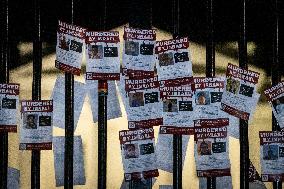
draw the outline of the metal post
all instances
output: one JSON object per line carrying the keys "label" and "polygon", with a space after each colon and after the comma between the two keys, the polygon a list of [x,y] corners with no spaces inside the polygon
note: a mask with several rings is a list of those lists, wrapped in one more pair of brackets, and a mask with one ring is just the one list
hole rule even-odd
{"label": "metal post", "polygon": [[[273,11],[274,18],[273,39],[273,60],[271,69],[272,81],[272,85],[276,85],[277,83],[281,81],[281,76],[279,58],[279,15],[278,4],[278,0],[274,0]],[[279,131],[281,130],[272,112],[272,130],[275,131]],[[276,182],[273,182],[273,189],[281,189],[282,187],[282,182],[278,181],[274,181]]]}
{"label": "metal post", "polygon": [[[213,8],[213,0],[207,0],[207,34],[206,53],[206,77],[214,77],[215,75],[215,50],[214,31],[214,27]],[[210,189],[216,189],[216,177],[207,177],[207,188]]]}
{"label": "metal post", "polygon": [[[129,26],[131,27],[145,29],[151,29],[152,27],[152,1],[150,0],[128,0],[129,4]],[[139,186],[139,182],[142,183],[139,181],[131,181],[129,185],[129,188],[131,189],[135,189],[135,186]],[[147,180],[146,178],[147,189],[151,189],[152,187],[152,178],[148,178]]]}
{"label": "metal post", "polygon": [[[9,27],[8,23],[9,13],[9,7],[8,0],[1,0],[0,25],[1,23],[0,31],[1,29],[0,43],[1,47],[0,48],[0,59],[1,63],[0,67],[1,71],[0,75],[0,83],[9,83]],[[8,161],[8,132],[1,132],[0,135],[0,185],[1,189],[6,189],[7,187],[7,183]]]}
{"label": "metal post", "polygon": [[[248,122],[245,120],[240,119],[240,125],[239,129],[240,137],[240,188],[245,189],[249,189],[249,150],[248,129]],[[246,0],[242,0],[241,2],[240,21],[240,29],[239,50],[239,66],[244,69],[248,69],[247,60],[247,49],[246,28]]]}
{"label": "metal post", "polygon": [[[42,59],[42,45],[41,34],[40,13],[40,1],[38,0],[34,0],[34,24],[33,45],[33,73],[32,94],[32,100],[41,100],[41,79]],[[40,187],[40,150],[32,150],[31,165],[31,188],[34,189],[39,189]]]}
{"label": "metal post", "polygon": [[[73,153],[74,145],[74,76],[70,73],[65,73],[65,141],[64,162],[64,189],[73,189],[73,157],[74,151]],[[71,0],[71,23],[74,24],[74,0]]]}
{"label": "metal post", "polygon": [[[178,135],[174,134],[173,137],[173,188],[176,189],[182,189],[182,135]],[[173,29],[172,27],[173,34],[173,38],[179,37],[180,33],[180,0],[173,0],[172,3],[172,21]]]}

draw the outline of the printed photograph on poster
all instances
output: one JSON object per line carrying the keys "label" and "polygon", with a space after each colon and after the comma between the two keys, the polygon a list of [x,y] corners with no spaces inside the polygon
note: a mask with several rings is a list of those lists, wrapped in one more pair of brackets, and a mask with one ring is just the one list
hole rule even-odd
{"label": "printed photograph on poster", "polygon": [[[86,184],[86,180],[84,162],[83,145],[81,136],[74,136],[74,143],[73,168],[74,166],[73,173],[73,185],[84,185]],[[63,136],[57,136],[53,137],[53,143],[54,161],[55,175],[55,179],[56,187],[64,186],[64,155],[65,147],[64,149],[65,143],[65,137]]]}
{"label": "printed photograph on poster", "polygon": [[[63,76],[58,76],[57,78],[50,98],[53,99],[53,110],[54,108],[53,116],[54,126],[57,127],[64,129],[65,127],[65,77]],[[74,81],[74,129],[76,130],[77,125],[83,106],[86,95],[86,88],[85,84],[77,81]]]}
{"label": "printed photograph on poster", "polygon": [[86,80],[119,80],[120,76],[120,64],[119,49],[120,45],[119,32],[117,31],[87,31],[86,34],[86,41],[85,39],[86,45]]}
{"label": "printed photograph on poster", "polygon": [[125,91],[126,91],[124,99],[125,105],[128,121],[128,129],[137,129],[143,127],[148,127],[157,126],[162,124],[162,104],[160,103],[159,84],[157,77],[152,77],[145,79],[125,79]]}
{"label": "printed photograph on poster", "polygon": [[20,147],[19,145],[20,150],[34,150],[32,149],[41,150],[52,150],[52,127],[53,119],[52,121],[53,109],[53,100],[42,100],[38,101],[26,100],[21,101],[21,116],[20,139]]}
{"label": "printed photograph on poster", "polygon": [[229,143],[228,138],[227,128],[229,125],[229,121],[228,117],[223,119],[203,119],[194,121],[194,131],[195,131],[194,135],[195,145],[194,143],[195,148],[194,153],[196,163],[197,177],[217,177],[230,176],[230,164],[228,147]]}
{"label": "printed photograph on poster", "polygon": [[261,178],[263,182],[271,182],[278,181],[283,182],[284,178],[284,132],[278,131],[261,131],[259,132],[260,142],[260,149],[261,171]]}
{"label": "printed photograph on poster", "polygon": [[121,147],[121,151],[124,174],[125,181],[145,179],[148,178],[156,177],[159,175],[157,165],[157,159],[155,149],[154,128],[146,128],[145,129],[131,130],[124,130],[119,132],[119,136]]}
{"label": "printed photograph on poster", "polygon": [[156,40],[156,31],[153,29],[145,30],[147,29],[141,29],[128,27],[124,27],[124,33],[123,37],[124,39],[122,63],[122,67],[128,70],[129,73],[132,78],[143,77],[147,77],[147,74],[149,71],[154,73],[155,58],[154,51],[154,47]]}
{"label": "printed photograph on poster", "polygon": [[[156,145],[156,149],[157,159],[158,169],[172,173],[173,171],[173,153],[168,153],[173,151],[173,135],[163,134],[158,134],[158,137]],[[182,165],[184,165],[184,162],[188,144],[190,136],[189,135],[186,135],[182,136]]]}
{"label": "printed photograph on poster", "polygon": [[281,82],[264,90],[264,93],[266,97],[272,108],[273,113],[278,123],[280,128],[284,128],[284,82]]}
{"label": "printed photograph on poster", "polygon": [[[119,102],[118,95],[118,91],[116,90],[116,86],[115,81],[108,81],[108,91],[111,91],[108,93],[107,104],[107,119],[109,120],[118,118],[122,116],[122,114]],[[86,85],[86,89],[90,105],[91,105],[92,114],[93,118],[93,122],[96,123],[98,120],[98,90],[97,92],[98,86],[98,81],[91,81],[93,82],[88,82]]]}
{"label": "printed photograph on poster", "polygon": [[0,83],[0,132],[17,132],[17,128],[19,115],[18,111],[19,109],[19,95],[20,85],[15,83],[11,83],[7,84],[3,83]]}
{"label": "printed photograph on poster", "polygon": [[221,109],[231,115],[245,120],[250,120],[251,115],[254,111],[260,95],[256,91],[256,87],[260,74],[254,71],[250,70],[243,69],[235,65],[229,63],[227,67],[226,79],[225,86],[225,90],[221,102]]}
{"label": "printed photograph on poster", "polygon": [[81,70],[81,66],[83,55],[83,49],[85,45],[85,37],[86,29],[82,27],[66,23],[59,20],[58,23],[57,37],[56,54],[55,67],[65,72],[74,74],[75,75],[80,75]]}
{"label": "printed photograph on poster", "polygon": [[188,49],[189,45],[189,43],[188,38],[180,38],[178,39],[174,39],[161,41],[157,41],[155,46],[156,62],[157,71],[160,80],[166,80],[180,78],[188,77],[192,77],[192,63],[190,57],[190,53]]}

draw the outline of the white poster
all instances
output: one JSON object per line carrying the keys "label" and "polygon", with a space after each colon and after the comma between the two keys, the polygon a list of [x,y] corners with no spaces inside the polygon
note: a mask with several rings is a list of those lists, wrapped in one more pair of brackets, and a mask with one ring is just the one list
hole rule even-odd
{"label": "white poster", "polygon": [[260,150],[261,172],[261,177],[263,182],[271,182],[278,181],[283,182],[284,180],[284,132],[276,131],[261,131],[259,132],[260,142]]}
{"label": "white poster", "polygon": [[156,44],[155,50],[156,58],[156,63],[157,71],[160,80],[166,80],[179,78],[192,77],[192,64],[189,50],[188,49],[189,45],[189,41],[187,37],[183,38],[181,38],[161,41],[157,41]]}
{"label": "white poster", "polygon": [[229,119],[203,119],[201,120],[195,120],[194,127],[195,132],[194,135],[195,145],[194,154],[196,162],[197,177],[215,177],[230,176],[230,168],[229,151],[229,146],[227,132],[227,127],[229,124]]}
{"label": "white poster", "polygon": [[153,29],[141,29],[128,27],[124,27],[124,41],[123,56],[122,67],[127,70],[127,74],[131,77],[135,77],[144,76],[149,74],[149,76],[153,76],[154,72],[155,58],[154,52],[154,48],[156,40],[156,31]]}
{"label": "white poster", "polygon": [[[54,126],[64,129],[65,127],[65,77],[63,76],[58,76],[51,97],[52,100],[53,98],[54,110],[53,118],[54,122]],[[85,84],[77,81],[74,81],[74,129],[76,129],[77,125],[82,109],[84,101],[86,94]]]}
{"label": "white poster", "polygon": [[[158,135],[158,140],[156,144],[156,149],[157,159],[158,169],[172,173],[173,171],[173,135],[161,134]],[[182,163],[184,166],[184,162],[188,144],[190,136],[185,136],[182,136]]]}
{"label": "white poster", "polygon": [[[122,116],[121,110],[116,89],[115,81],[108,81],[108,86],[107,105],[107,118],[108,120],[118,118]],[[97,122],[98,120],[98,82],[96,81],[91,82],[93,83],[89,82],[86,85],[87,94],[88,93],[91,105],[92,112],[93,118],[93,122]]]}
{"label": "white poster", "polygon": [[20,189],[20,170],[10,167],[8,167],[8,172],[7,185],[7,189]]}
{"label": "white poster", "polygon": [[161,101],[162,106],[163,124],[160,128],[160,134],[193,134],[193,130],[194,124],[193,125],[195,103],[192,88],[192,83],[185,85],[180,85],[176,86],[163,83],[160,88],[160,94],[162,102]]}
{"label": "white poster", "polygon": [[125,79],[125,83],[126,99],[125,105],[128,121],[128,127],[131,129],[145,127],[157,126],[162,124],[162,109],[160,101],[159,86],[158,76],[153,77],[142,79]]}
{"label": "white poster", "polygon": [[272,107],[272,110],[275,117],[280,127],[280,128],[284,128],[284,82],[280,82],[280,83],[265,90],[264,93],[268,100],[268,101]]}
{"label": "white poster", "polygon": [[148,178],[157,177],[159,174],[157,166],[157,161],[155,149],[154,130],[153,128],[144,128],[146,129],[130,130],[124,130],[119,132],[119,136],[121,147],[121,152],[123,164],[125,181],[145,179]]}
{"label": "white poster", "polygon": [[86,80],[119,80],[120,76],[120,67],[119,46],[120,48],[119,32],[115,31],[86,31],[86,60],[87,61],[86,66]]}
{"label": "white poster", "polygon": [[21,102],[21,116],[20,139],[20,150],[34,150],[32,149],[41,150],[52,150],[52,128],[53,122],[52,118],[53,110],[53,100],[41,100],[39,101],[25,100]]}
{"label": "white poster", "polygon": [[258,82],[259,76],[260,74],[256,72],[250,70],[246,70],[234,65],[229,63],[227,68],[225,89],[223,96],[222,95],[221,108],[222,110],[234,116],[245,120],[249,120],[255,108],[258,101],[260,95],[256,91],[256,85]]}
{"label": "white poster", "polygon": [[71,73],[75,75],[80,75],[81,70],[81,66],[83,54],[84,45],[85,41],[85,35],[86,29],[83,28],[79,26],[73,25],[63,22],[59,20],[58,24],[59,22],[57,33],[56,57],[55,63],[55,67],[65,72]]}
{"label": "white poster", "polygon": [[19,84],[11,83],[10,84],[0,83],[0,132],[17,132],[18,117],[19,103],[19,90],[20,85]]}

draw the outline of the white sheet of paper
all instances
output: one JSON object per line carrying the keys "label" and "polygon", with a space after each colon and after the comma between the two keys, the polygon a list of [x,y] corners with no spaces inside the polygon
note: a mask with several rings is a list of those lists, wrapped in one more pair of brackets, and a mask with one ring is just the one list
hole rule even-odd
{"label": "white sheet of paper", "polygon": [[8,179],[7,183],[8,181],[7,188],[10,189],[19,189],[20,187],[20,170],[14,168],[8,167]]}

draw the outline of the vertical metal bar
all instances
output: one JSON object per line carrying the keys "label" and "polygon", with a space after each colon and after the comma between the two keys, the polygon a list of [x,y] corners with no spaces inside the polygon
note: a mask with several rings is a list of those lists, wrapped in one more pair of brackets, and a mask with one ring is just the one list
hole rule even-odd
{"label": "vertical metal bar", "polygon": [[[240,137],[240,188],[245,189],[249,189],[249,150],[248,129],[248,122],[245,120],[240,119],[240,125],[239,129]],[[240,21],[240,33],[239,46],[238,44],[239,50],[239,66],[242,68],[246,69],[248,68],[247,61],[247,49],[246,28],[246,0],[242,0],[241,2]]]}
{"label": "vertical metal bar", "polygon": [[[175,135],[174,133],[173,138],[173,188],[176,189],[182,189],[182,135]],[[173,0],[172,3],[172,26],[173,26],[172,30],[173,34],[173,38],[179,37],[180,33],[180,0]]]}
{"label": "vertical metal bar", "polygon": [[[207,0],[207,34],[206,53],[206,77],[214,77],[215,75],[215,50],[214,31],[214,22],[213,9],[214,11],[213,4],[213,0]],[[216,177],[207,177],[207,189],[216,189]]]}
{"label": "vertical metal bar", "polygon": [[[40,22],[41,18],[40,11],[40,2],[39,0],[35,0],[33,1],[34,5],[34,27],[33,32],[34,30],[33,39],[33,73],[32,94],[32,100],[40,100],[41,98],[41,80],[42,58],[42,49],[41,30],[41,26]],[[31,165],[31,188],[34,189],[39,189],[40,187],[40,150],[32,150]]]}
{"label": "vertical metal bar", "polygon": [[[271,71],[272,79],[272,85],[276,85],[277,83],[281,81],[281,76],[279,58],[279,15],[278,4],[278,0],[274,0],[273,11],[275,12],[271,13],[274,15],[273,34],[273,59]],[[275,131],[279,131],[281,130],[279,126],[273,113],[272,114],[272,130]],[[281,189],[282,187],[282,182],[278,181],[274,181],[276,182],[273,182],[273,189]]]}
{"label": "vertical metal bar", "polygon": [[[73,153],[74,147],[74,76],[70,73],[65,73],[65,141],[64,162],[64,189],[73,189],[73,157],[74,151]],[[74,24],[74,0],[71,0],[71,23]]]}
{"label": "vertical metal bar", "polygon": [[[1,4],[0,21],[1,26],[0,47],[0,59],[1,63],[0,68],[1,70],[0,83],[9,83],[9,27],[8,23],[9,17],[9,1],[7,0],[1,0]],[[1,132],[0,135],[0,185],[1,189],[6,189],[7,187],[7,183],[8,161],[8,132]]]}
{"label": "vertical metal bar", "polygon": [[[131,27],[145,29],[151,29],[152,27],[152,1],[150,0],[128,0],[129,6],[128,11],[129,9],[129,26]],[[152,188],[152,178],[146,178],[147,188],[150,189]],[[131,181],[129,185],[129,188],[131,189],[135,189],[135,186],[139,185],[137,181]]]}

